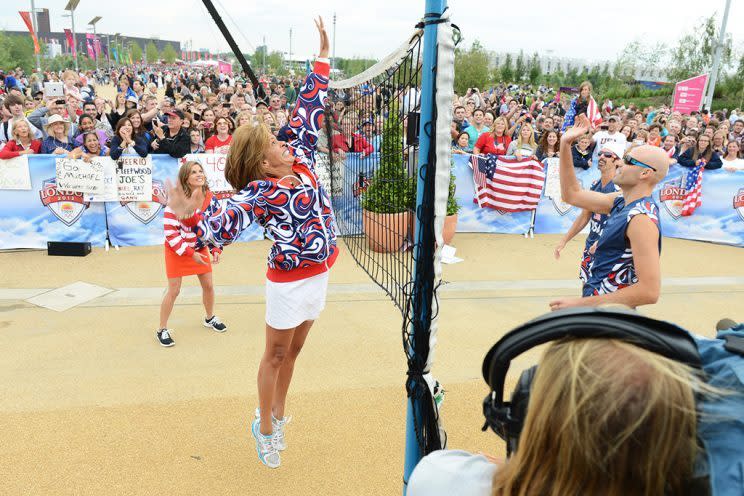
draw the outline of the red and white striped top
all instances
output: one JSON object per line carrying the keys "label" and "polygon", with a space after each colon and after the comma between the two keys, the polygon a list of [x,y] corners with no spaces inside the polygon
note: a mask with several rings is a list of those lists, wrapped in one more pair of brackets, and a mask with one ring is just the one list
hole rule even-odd
{"label": "red and white striped top", "polygon": [[[167,205],[164,211],[164,230],[166,243],[177,255],[190,257],[194,254],[198,241],[197,237],[192,228],[181,223],[176,215]],[[207,208],[211,201],[213,196],[209,190],[201,209]],[[220,248],[209,246],[210,252],[217,250],[221,252]]]}
{"label": "red and white striped top", "polygon": [[191,257],[195,251],[197,238],[192,229],[181,224],[173,211],[167,207],[164,209],[164,229],[166,242],[170,248],[174,250],[177,255]]}

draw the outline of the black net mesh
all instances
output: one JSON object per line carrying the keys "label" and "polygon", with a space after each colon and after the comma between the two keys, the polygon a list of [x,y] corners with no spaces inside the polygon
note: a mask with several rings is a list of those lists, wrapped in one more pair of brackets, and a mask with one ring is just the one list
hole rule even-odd
{"label": "black net mesh", "polygon": [[[431,303],[434,296],[434,201],[435,149],[433,125],[423,129],[431,143],[427,164],[418,164],[418,139],[422,69],[422,37],[420,32],[411,39],[407,52],[392,66],[380,74],[352,86],[331,90],[328,101],[325,130],[328,140],[328,153],[320,157],[319,175],[330,191],[339,228],[352,257],[389,296],[402,313],[402,338],[408,366],[407,393],[416,405],[413,409],[414,427],[420,453],[425,454],[442,447],[438,413],[424,375],[429,354],[429,331],[433,312]],[[416,194],[419,175],[425,184],[423,201],[416,207]],[[421,231],[418,242],[414,235],[414,225],[418,218]],[[414,264],[414,253],[419,255]]]}
{"label": "black net mesh", "polygon": [[329,94],[325,124],[329,153],[319,159],[327,165],[325,181],[331,194],[339,229],[353,258],[390,296],[396,306],[404,313],[409,288],[413,275],[413,258],[412,254],[418,144],[417,135],[421,77],[421,36],[416,35],[409,49],[399,62],[382,73],[350,88],[332,89]]}

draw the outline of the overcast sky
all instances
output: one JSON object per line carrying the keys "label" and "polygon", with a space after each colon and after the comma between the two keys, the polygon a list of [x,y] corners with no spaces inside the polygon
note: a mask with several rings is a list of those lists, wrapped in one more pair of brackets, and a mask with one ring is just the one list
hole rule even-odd
{"label": "overcast sky", "polygon": [[[453,21],[461,28],[467,46],[476,38],[490,50],[549,54],[591,60],[614,60],[626,44],[637,38],[651,42],[659,41],[674,44],[682,32],[692,31],[700,19],[717,10],[719,24],[726,0],[627,0],[616,2],[601,0],[529,0],[517,2],[498,0],[450,0]],[[336,37],[336,55],[340,57],[381,57],[399,45],[423,13],[424,0],[382,0],[355,2],[349,0],[281,1],[213,0],[243,52],[252,53],[265,36],[269,50],[290,51],[289,30],[293,29],[292,58],[310,58],[317,49],[318,42],[311,17],[321,14],[325,19],[329,35],[333,37],[333,13],[337,14]],[[194,48],[228,51],[228,47],[200,0],[129,0],[125,1],[81,0],[75,15],[77,32],[84,32],[93,16],[103,16],[97,27],[98,32],[150,37],[186,42],[192,40]],[[17,11],[30,9],[30,1],[1,0],[0,28],[14,30],[26,29]],[[740,52],[744,47],[744,1],[732,0],[727,31],[732,34],[735,46]],[[49,8],[52,31],[60,31],[69,25],[69,18],[62,17],[67,0],[35,0],[35,8]]]}

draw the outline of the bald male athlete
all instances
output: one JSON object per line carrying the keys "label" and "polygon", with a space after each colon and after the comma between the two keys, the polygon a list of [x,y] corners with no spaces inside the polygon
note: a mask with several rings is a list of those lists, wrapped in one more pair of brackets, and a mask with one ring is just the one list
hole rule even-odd
{"label": "bald male athlete", "polygon": [[550,302],[551,310],[580,306],[596,306],[606,304],[623,304],[633,308],[642,305],[655,303],[658,299],[661,285],[660,266],[661,238],[662,234],[658,207],[652,197],[653,188],[667,175],[670,159],[660,148],[647,145],[638,146],[628,151],[616,171],[613,182],[620,188],[620,192],[606,194],[582,189],[575,175],[571,150],[572,142],[589,131],[589,122],[586,116],[580,116],[572,127],[561,137],[560,160],[560,177],[562,200],[570,204],[597,213],[607,213],[609,217],[598,241],[593,264],[581,298],[561,298]]}

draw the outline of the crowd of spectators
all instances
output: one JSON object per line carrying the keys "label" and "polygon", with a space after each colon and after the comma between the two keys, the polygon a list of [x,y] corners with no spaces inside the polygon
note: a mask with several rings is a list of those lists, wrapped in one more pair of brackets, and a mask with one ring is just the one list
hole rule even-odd
{"label": "crowd of spectators", "polygon": [[[188,67],[151,66],[138,68],[120,67],[110,71],[66,72],[25,75],[20,69],[0,74],[1,121],[0,126],[0,159],[33,153],[62,154],[78,157],[109,155],[115,159],[124,154],[166,154],[178,158],[190,153],[227,153],[235,128],[241,125],[263,123],[282,141],[293,138],[288,123],[302,78],[264,77],[261,82],[266,99],[256,98],[251,82],[234,76]],[[452,152],[534,157],[538,160],[558,156],[561,133],[578,112],[585,112],[589,101],[593,99],[591,83],[585,82],[578,89],[566,88],[558,91],[542,86],[500,84],[484,92],[470,87],[464,95],[453,95]],[[743,170],[744,115],[739,109],[683,115],[666,107],[615,106],[607,98],[595,106],[602,119],[591,132],[572,145],[575,166],[590,169],[602,144],[616,142],[626,147],[646,143],[663,148],[676,163],[689,168],[704,160],[706,169]],[[381,151],[383,123],[391,100],[397,98],[399,107],[410,107],[418,98],[417,89],[367,85],[351,90],[333,92],[328,112],[332,135],[320,135],[319,151],[343,156],[350,151],[367,155]],[[62,96],[46,96],[44,87],[47,82],[64,83]],[[113,100],[104,98],[98,90],[104,84],[115,84],[117,91]]]}
{"label": "crowd of spectators", "polygon": [[[572,116],[579,112],[585,112],[592,97],[592,85],[586,81],[578,89],[569,88],[554,92],[552,88],[502,84],[483,92],[476,88],[469,88],[464,96],[455,95],[451,128],[453,153],[509,155],[520,158],[533,157],[541,161],[546,158],[557,156],[560,145],[561,130],[572,124]],[[572,149],[575,167],[589,169],[602,145],[609,142],[620,143],[626,150],[635,145],[648,144],[663,148],[673,162],[685,167],[693,167],[703,162],[706,169],[724,169],[728,171],[744,171],[744,161],[742,154],[744,135],[744,116],[740,109],[718,111],[711,114],[706,110],[685,115],[673,110],[668,106],[640,108],[636,105],[616,106],[606,98],[601,105],[595,102],[599,119],[592,131],[575,142]]]}
{"label": "crowd of spectators", "polygon": [[[288,117],[296,100],[301,78],[266,77],[262,80],[264,99],[257,99],[250,81],[205,69],[153,66],[137,68],[122,67],[107,71],[91,71],[79,74],[71,70],[26,76],[20,69],[0,74],[0,158],[13,158],[23,154],[37,153],[63,155],[84,159],[92,156],[109,155],[116,160],[123,154],[166,154],[179,159],[189,153],[227,153],[234,130],[241,125],[263,123],[281,139],[289,139]],[[45,93],[46,83],[63,83],[63,93],[54,97]],[[116,84],[115,98],[109,100],[102,95],[101,87],[107,84]]]}

